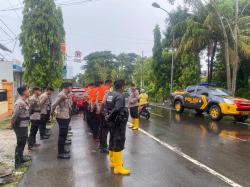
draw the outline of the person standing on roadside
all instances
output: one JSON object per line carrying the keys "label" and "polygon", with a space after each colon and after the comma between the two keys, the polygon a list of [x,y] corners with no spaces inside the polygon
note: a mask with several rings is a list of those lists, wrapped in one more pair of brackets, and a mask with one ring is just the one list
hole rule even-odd
{"label": "person standing on roadside", "polygon": [[97,114],[101,115],[100,116],[100,120],[99,137],[100,141],[99,148],[101,153],[109,153],[108,149],[107,140],[107,136],[109,131],[109,127],[107,123],[105,122],[104,115],[102,109],[103,109],[103,105],[105,98],[105,96],[110,90],[112,82],[111,80],[107,80],[106,79],[105,84],[103,84],[98,87],[97,96]]}
{"label": "person standing on roadside", "polygon": [[99,115],[96,114],[97,110],[96,100],[97,96],[97,91],[100,83],[96,81],[93,87],[92,86],[89,92],[90,100],[90,127],[92,131],[93,137],[93,138],[97,143],[99,140],[99,128],[100,120]]}
{"label": "person standing on roadside", "polygon": [[15,150],[15,166],[16,170],[18,168],[24,163],[31,160],[31,158],[26,156],[27,157],[23,156],[24,149],[28,138],[28,128],[30,120],[30,111],[28,101],[29,95],[29,91],[27,87],[25,86],[20,86],[17,90],[17,91],[20,96],[15,103],[14,108],[14,112],[12,116],[11,121],[12,128],[13,128],[16,135],[17,143]]}
{"label": "person standing on roadside", "polygon": [[54,88],[47,87],[41,95],[40,97],[41,111],[41,122],[39,130],[40,132],[40,136],[47,135],[48,131],[46,128],[46,126],[48,122],[50,117],[51,105],[51,96],[54,90],[52,89]]}
{"label": "person standing on roadside", "polygon": [[55,102],[54,102],[52,106],[51,113],[53,115],[55,115],[57,122],[59,126],[58,148],[58,159],[70,159],[69,150],[65,150],[64,145],[65,147],[65,142],[67,137],[69,126],[71,114],[70,115],[71,111],[70,100],[69,102],[70,98],[69,95],[71,90],[72,84],[70,83],[63,83],[63,89],[58,95]]}
{"label": "person standing on roadside", "polygon": [[128,126],[133,130],[138,130],[139,128],[139,114],[138,110],[139,104],[139,93],[137,89],[136,88],[134,83],[131,83],[131,86],[129,90],[129,91],[128,108],[130,109],[130,113],[132,120],[132,125]]}
{"label": "person standing on roadside", "polygon": [[115,91],[110,92],[109,91],[105,97],[104,106],[104,114],[106,123],[110,126],[110,135],[109,150],[110,166],[115,168],[114,169],[114,173],[117,174],[127,175],[130,174],[130,170],[124,168],[123,165],[122,152],[124,149],[126,137],[126,127],[129,115],[128,110],[125,106],[125,96],[123,95],[125,82],[124,80],[118,80],[114,82]]}
{"label": "person standing on roadside", "polygon": [[[40,88],[36,87],[35,86],[32,90],[33,94],[30,99],[29,101],[30,113],[30,117],[31,125],[29,138],[28,142],[28,146],[29,150],[32,150],[33,147],[36,147],[40,145],[38,144],[36,144],[36,135],[41,124],[41,109],[40,98],[41,92]],[[44,134],[39,138],[42,140],[50,138]]]}

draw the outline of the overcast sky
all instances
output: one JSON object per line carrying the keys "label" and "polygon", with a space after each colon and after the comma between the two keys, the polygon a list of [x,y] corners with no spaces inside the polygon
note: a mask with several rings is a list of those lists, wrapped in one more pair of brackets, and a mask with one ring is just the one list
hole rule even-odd
{"label": "overcast sky", "polygon": [[[70,6],[62,6],[64,21],[64,25],[66,32],[66,42],[67,54],[73,57],[76,50],[82,51],[83,57],[92,52],[97,51],[109,50],[116,54],[123,52],[134,52],[140,55],[143,51],[146,56],[152,56],[153,36],[153,30],[156,24],[160,25],[162,31],[165,30],[165,25],[164,21],[166,17],[165,13],[159,9],[155,9],[151,5],[154,0],[99,0]],[[14,7],[21,7],[22,0],[0,0],[0,17],[17,36],[20,32],[20,28],[22,17],[21,10],[3,12],[2,9]],[[15,41],[9,41],[10,37],[14,37],[12,33],[0,22],[0,43],[5,44],[8,48],[12,50],[14,46]],[[7,59],[18,59],[22,61],[22,57],[18,41],[13,53],[11,54],[0,51]],[[167,3],[167,0],[156,0],[162,7],[170,11],[174,9],[177,5],[173,6]],[[75,74],[79,73],[81,65],[71,61],[67,63],[73,68],[72,72]],[[56,3],[78,2],[82,0],[57,0]],[[8,35],[1,30],[1,28],[7,30]]]}

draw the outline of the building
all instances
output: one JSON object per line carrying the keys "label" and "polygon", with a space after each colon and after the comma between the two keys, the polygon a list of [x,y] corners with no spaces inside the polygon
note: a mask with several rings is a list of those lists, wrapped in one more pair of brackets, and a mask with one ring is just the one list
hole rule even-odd
{"label": "building", "polygon": [[19,61],[1,61],[0,59],[0,109],[0,118],[3,117],[7,116],[11,114],[13,110],[13,104],[18,95],[17,91],[17,87],[18,87],[22,84],[22,80],[23,70]]}

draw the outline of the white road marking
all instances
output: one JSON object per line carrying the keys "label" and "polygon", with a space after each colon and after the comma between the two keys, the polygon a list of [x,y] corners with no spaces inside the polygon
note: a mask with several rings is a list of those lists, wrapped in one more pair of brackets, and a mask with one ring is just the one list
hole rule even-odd
{"label": "white road marking", "polygon": [[[187,155],[181,151],[176,147],[172,146],[171,145],[167,143],[162,141],[156,137],[147,132],[140,128],[139,131],[146,135],[160,144],[167,148],[171,150],[180,156],[186,159],[204,170],[220,179],[221,180],[230,185],[233,187],[242,187],[241,185],[228,178],[214,170],[205,165],[191,157]],[[131,124],[130,122],[127,123]]]}
{"label": "white road marking", "polygon": [[150,112],[152,113],[151,114],[159,117],[163,117],[165,116],[158,114]]}
{"label": "white road marking", "polygon": [[174,108],[162,106],[158,105],[150,104],[151,106],[161,108],[175,111],[175,109]]}
{"label": "white road marking", "polygon": [[236,122],[238,123],[250,126],[250,124],[249,123],[241,122]]}
{"label": "white road marking", "polygon": [[[176,111],[174,108],[173,108],[162,106],[151,104],[150,105],[152,106],[165,109]],[[250,126],[250,124],[249,123],[241,122],[237,122],[237,123],[246,125]]]}

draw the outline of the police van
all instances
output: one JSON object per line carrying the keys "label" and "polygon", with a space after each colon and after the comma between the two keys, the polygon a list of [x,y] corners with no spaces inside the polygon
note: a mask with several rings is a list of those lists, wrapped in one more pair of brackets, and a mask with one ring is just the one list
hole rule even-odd
{"label": "police van", "polygon": [[204,83],[199,85],[191,86],[187,87],[186,90],[180,91],[176,91],[170,95],[171,101],[175,108],[178,113],[182,113],[186,109],[195,109],[196,113],[200,114],[204,112],[207,112],[209,116],[212,120],[218,121],[222,119],[225,115],[234,116],[235,120],[238,121],[243,122],[248,119],[248,117],[250,114],[250,101],[246,99],[234,97],[226,90],[213,84]]}

